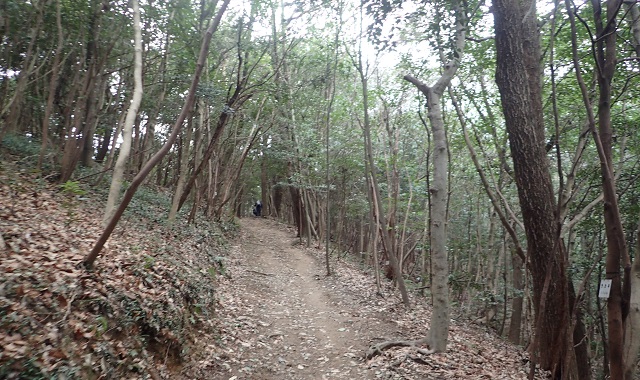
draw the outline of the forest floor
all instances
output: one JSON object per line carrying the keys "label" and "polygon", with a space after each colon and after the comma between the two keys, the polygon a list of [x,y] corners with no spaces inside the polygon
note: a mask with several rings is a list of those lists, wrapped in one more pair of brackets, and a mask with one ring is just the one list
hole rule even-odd
{"label": "forest floor", "polygon": [[423,355],[414,348],[394,348],[370,360],[363,358],[369,346],[385,340],[422,338],[427,331],[430,312],[423,298],[411,297],[414,305],[410,310],[404,308],[400,299],[387,283],[382,295],[377,293],[372,273],[355,263],[331,260],[332,275],[327,276],[323,248],[304,248],[292,228],[266,218],[246,218],[241,221],[241,238],[236,240],[227,259],[226,269],[230,276],[219,283],[220,308],[218,315],[221,324],[220,341],[205,364],[210,365],[215,373],[202,377],[217,380],[266,379],[526,379],[528,366],[522,349],[505,342],[480,326],[452,321],[449,348],[446,353]]}
{"label": "forest floor", "polygon": [[293,229],[269,218],[244,218],[229,224],[212,224],[202,219],[188,225],[184,214],[173,224],[165,223],[171,197],[158,189],[140,189],[91,272],[79,265],[101,232],[101,215],[107,186],[75,181],[61,186],[41,178],[39,173],[10,159],[0,160],[0,379],[200,379],[204,380],[283,379],[527,379],[528,359],[523,349],[508,343],[486,327],[452,316],[447,353],[425,355],[410,347],[389,349],[369,360],[364,356],[370,346],[386,340],[423,338],[431,320],[428,299],[411,291],[412,308],[406,309],[389,281],[384,280],[379,293],[371,269],[333,253],[330,262],[332,274],[326,277],[323,248],[302,246]]}

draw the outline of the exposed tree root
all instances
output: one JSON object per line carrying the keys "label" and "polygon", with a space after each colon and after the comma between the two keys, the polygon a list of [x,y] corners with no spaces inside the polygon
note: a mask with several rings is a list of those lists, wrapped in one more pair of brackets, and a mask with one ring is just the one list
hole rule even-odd
{"label": "exposed tree root", "polygon": [[435,351],[429,348],[427,350],[419,347],[425,345],[430,348],[429,338],[427,337],[421,339],[409,341],[408,340],[386,341],[370,346],[366,354],[366,358],[367,360],[371,359],[376,356],[382,354],[384,350],[395,347],[412,347],[416,348],[416,351],[422,354],[427,355],[434,353]]}

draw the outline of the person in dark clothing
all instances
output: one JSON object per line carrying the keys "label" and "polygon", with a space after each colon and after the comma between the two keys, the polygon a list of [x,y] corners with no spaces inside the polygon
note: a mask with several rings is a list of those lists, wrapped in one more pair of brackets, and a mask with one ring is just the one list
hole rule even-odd
{"label": "person in dark clothing", "polygon": [[255,216],[260,217],[261,215],[262,204],[260,200],[257,200],[254,206],[253,212]]}

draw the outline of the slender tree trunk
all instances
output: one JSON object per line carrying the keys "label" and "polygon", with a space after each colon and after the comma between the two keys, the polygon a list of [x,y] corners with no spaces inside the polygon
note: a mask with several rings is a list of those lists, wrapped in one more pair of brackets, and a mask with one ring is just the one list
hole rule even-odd
{"label": "slender tree trunk", "polygon": [[[598,76],[599,88],[598,123],[599,128],[598,133],[602,146],[601,165],[604,199],[604,217],[607,242],[606,270],[608,279],[612,280],[610,296],[607,305],[609,352],[609,360],[612,379],[623,379],[625,366],[624,361],[624,321],[626,314],[624,309],[628,307],[628,296],[623,294],[621,269],[623,265],[626,274],[630,272],[630,267],[618,204],[613,175],[612,146],[613,131],[611,123],[611,88],[616,62],[616,15],[622,0],[612,0],[607,2],[607,25],[597,27],[597,34],[598,38],[596,55],[601,72]],[[602,22],[600,12],[594,0],[594,16],[597,24]]]}
{"label": "slender tree trunk", "polygon": [[[431,292],[433,296],[433,310],[429,335],[429,342],[433,351],[442,352],[446,350],[448,338],[449,320],[449,298],[448,275],[449,271],[446,228],[447,224],[446,210],[447,206],[448,170],[448,146],[444,126],[444,121],[440,105],[441,92],[437,93],[429,87],[425,94],[424,87],[420,90],[427,96],[429,107],[429,118],[432,130],[434,147],[433,156],[433,180],[429,189],[432,207],[430,212],[431,232],[432,282]],[[405,76],[406,80],[416,84],[410,77]],[[452,79],[453,73],[448,80]]]}
{"label": "slender tree trunk", "polygon": [[169,224],[172,224],[175,220],[178,210],[179,203],[184,187],[186,180],[189,176],[188,170],[189,156],[189,146],[190,148],[193,132],[193,112],[190,112],[190,116],[188,118],[186,134],[182,142],[179,177],[176,186],[172,203],[167,220]]}
{"label": "slender tree trunk", "polygon": [[273,211],[275,212],[275,216],[278,217],[282,217],[282,208],[283,190],[283,186],[279,184],[279,179],[277,176],[274,181],[275,185],[273,187]]}
{"label": "slender tree trunk", "polygon": [[44,112],[42,127],[42,138],[40,154],[38,160],[37,167],[40,171],[42,167],[44,157],[49,139],[48,134],[51,116],[56,95],[56,89],[58,85],[62,63],[62,51],[64,43],[64,38],[61,17],[61,9],[60,0],[56,0],[56,22],[58,33],[58,38],[52,69],[51,78],[49,82],[49,88],[47,97],[47,101]]}
{"label": "slender tree trunk", "polygon": [[[272,206],[269,201],[268,192],[269,194],[268,179],[267,163],[268,157],[263,153],[261,156],[260,168],[261,190],[261,201],[263,204],[263,211],[264,215],[271,215],[271,210]],[[268,136],[265,134],[261,137],[262,143],[261,145],[263,149],[267,146],[267,142]]]}
{"label": "slender tree trunk", "polygon": [[428,117],[433,135],[434,150],[433,155],[433,180],[429,189],[431,200],[431,207],[430,214],[432,271],[433,279],[431,290],[433,298],[433,310],[428,339],[431,346],[431,350],[435,352],[442,352],[446,350],[449,325],[449,289],[448,284],[449,270],[447,246],[447,218],[449,158],[448,145],[445,129],[444,119],[441,108],[441,98],[456,73],[465,45],[465,37],[466,19],[462,5],[456,2],[455,43],[454,59],[445,64],[445,69],[432,88],[428,86],[419,80],[409,75],[405,75],[404,79],[415,85],[427,99]]}
{"label": "slender tree trunk", "polygon": [[142,37],[139,5],[137,0],[131,0],[133,11],[134,43],[134,90],[132,100],[127,113],[124,125],[123,136],[123,140],[115,167],[103,218],[103,224],[105,227],[113,215],[116,202],[119,196],[125,170],[131,149],[132,133],[132,128],[136,118],[141,102],[143,93],[142,80]]}
{"label": "slender tree trunk", "polygon": [[511,314],[508,339],[513,343],[519,345],[521,342],[521,329],[522,323],[523,301],[524,284],[523,263],[519,255],[515,252],[515,248],[513,248],[511,253],[513,274],[512,274],[514,294],[512,301]]}
{"label": "slender tree trunk", "polygon": [[[611,379],[624,379],[625,373],[624,352],[625,319],[627,314],[631,295],[630,278],[631,266],[618,204],[612,158],[612,142],[613,132],[611,122],[611,104],[612,100],[611,87],[616,65],[617,13],[622,5],[621,0],[606,1],[607,10],[606,16],[602,15],[601,1],[592,0],[593,13],[596,26],[595,57],[597,68],[597,76],[599,95],[597,118],[598,131],[596,128],[596,121],[585,82],[582,78],[579,59],[575,10],[568,0],[564,2],[569,15],[572,35],[572,49],[574,68],[584,103],[591,133],[594,139],[600,162],[603,192],[605,230],[607,239],[606,278],[611,280],[610,294],[607,304],[608,357]],[[623,287],[621,268],[623,268],[626,280]]]}
{"label": "slender tree trunk", "polygon": [[[197,178],[208,163],[215,151],[216,146],[228,122],[232,116],[231,111],[223,110],[219,116],[217,124],[210,141],[201,160],[198,164],[196,168],[192,173],[182,193],[179,201],[178,210],[180,210],[186,201],[194,185]],[[238,108],[249,98],[244,95],[242,99],[238,99],[242,88],[239,86],[236,91],[227,104],[229,108]]]}
{"label": "slender tree trunk", "polygon": [[386,227],[388,224],[383,213],[382,201],[380,195],[380,188],[377,180],[376,167],[373,155],[373,150],[370,131],[371,127],[369,111],[369,105],[368,98],[369,94],[367,73],[363,61],[363,56],[361,46],[357,58],[354,64],[359,74],[362,88],[362,102],[364,113],[364,119],[362,125],[364,138],[366,159],[373,195],[373,199],[377,211],[378,223],[377,227],[380,232],[384,249],[387,254],[393,273],[394,277],[397,281],[404,305],[408,307],[410,303],[402,272],[397,259],[391,250],[390,238]]}
{"label": "slender tree trunk", "polygon": [[378,294],[382,294],[381,284],[380,261],[378,254],[378,247],[379,235],[381,230],[381,222],[379,216],[378,202],[377,198],[377,194],[374,190],[370,173],[367,173],[369,188],[371,208],[371,212],[373,215],[372,219],[375,224],[374,228],[369,230],[372,236],[369,240],[369,245],[371,249],[373,265],[375,274],[377,290]]}
{"label": "slender tree trunk", "polygon": [[[229,165],[229,169],[225,178],[223,181],[223,188],[219,192],[221,195],[217,205],[215,214],[219,217],[222,215],[222,212],[225,205],[234,199],[233,189],[237,184],[245,162],[251,148],[254,144],[261,129],[257,122],[252,125],[254,125],[248,135],[245,142],[244,147],[237,160],[234,160],[233,164]],[[265,202],[263,197],[263,211]]]}
{"label": "slender tree trunk", "polygon": [[33,7],[36,14],[36,19],[34,24],[31,28],[31,32],[29,36],[29,43],[24,56],[23,64],[17,76],[15,88],[11,97],[6,104],[0,104],[0,118],[7,114],[4,127],[0,132],[0,145],[5,134],[17,131],[19,122],[23,113],[23,105],[25,94],[30,78],[34,71],[39,54],[34,53],[36,43],[39,35],[43,27],[43,18],[46,1],[40,0],[35,3]]}
{"label": "slender tree trunk", "polygon": [[625,330],[624,363],[625,367],[624,380],[633,380],[638,362],[638,353],[640,350],[640,258],[640,223],[636,233],[636,239],[635,258],[632,266],[631,275],[629,278],[631,290],[631,295],[629,309],[629,314],[625,322]]}
{"label": "slender tree trunk", "polygon": [[[104,166],[104,171],[100,175],[96,181],[97,184],[101,182],[107,170],[111,168],[114,162],[116,153],[116,143],[124,127],[126,117],[127,113],[122,111],[121,113],[116,126],[116,130],[112,140],[111,149],[108,155],[107,160]],[[124,104],[126,104],[128,99],[126,99]]]}
{"label": "slender tree trunk", "polygon": [[155,165],[169,152],[179,133],[182,125],[189,111],[193,106],[197,88],[199,81],[207,56],[212,35],[217,29],[221,21],[222,16],[228,7],[230,0],[223,0],[215,17],[211,22],[204,36],[198,60],[196,64],[196,68],[188,94],[184,105],[178,118],[173,126],[171,133],[162,148],[151,158],[134,178],[131,184],[125,193],[122,201],[111,219],[109,223],[88,255],[84,258],[83,263],[86,268],[91,269],[93,265],[104,245],[112,233],[125,210],[138,188]]}
{"label": "slender tree trunk", "polygon": [[409,307],[410,303],[408,296],[402,273],[397,258],[391,250],[391,244],[389,235],[386,227],[388,224],[385,217],[382,213],[382,203],[380,197],[380,191],[376,176],[375,163],[373,157],[373,149],[371,141],[369,116],[368,107],[368,92],[367,79],[364,73],[364,69],[361,60],[358,68],[362,85],[364,116],[364,123],[363,127],[364,131],[365,148],[370,177],[373,190],[375,205],[378,211],[378,225],[384,248],[390,263],[395,278],[399,287],[404,305]]}

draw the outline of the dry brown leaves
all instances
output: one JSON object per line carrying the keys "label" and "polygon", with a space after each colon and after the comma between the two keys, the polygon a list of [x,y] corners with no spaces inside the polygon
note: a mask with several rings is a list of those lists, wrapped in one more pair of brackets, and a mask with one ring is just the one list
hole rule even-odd
{"label": "dry brown leaves", "polygon": [[[228,264],[234,279],[222,281],[218,288],[221,306],[217,316],[220,322],[220,340],[206,363],[218,376],[200,378],[225,379],[487,379],[527,379],[528,359],[522,348],[509,344],[484,327],[452,319],[448,350],[444,353],[424,355],[414,348],[393,348],[370,360],[364,358],[368,346],[388,340],[414,340],[424,337],[429,326],[431,312],[426,300],[414,294],[411,298],[413,306],[409,311],[404,308],[398,295],[385,280],[382,296],[378,295],[370,270],[356,263],[332,260],[333,276],[324,277],[324,249],[305,249],[299,244],[293,252],[290,246],[295,236],[294,230],[270,221],[244,222],[254,226],[230,253]],[[328,301],[321,307],[312,304],[306,294],[325,294]],[[303,255],[313,255],[315,265],[300,265]],[[330,315],[332,323],[318,325],[325,315]],[[265,225],[261,231],[255,228],[256,222]],[[287,235],[273,233],[274,229],[286,231]],[[272,237],[255,238],[261,234],[268,236],[270,230]],[[327,335],[331,335],[331,345],[327,345]],[[337,341],[342,335],[346,341]],[[541,373],[536,378],[545,378]]]}
{"label": "dry brown leaves", "polygon": [[[0,230],[5,245],[0,254],[0,378],[62,377],[73,378],[164,378],[188,356],[198,335],[214,332],[212,313],[215,305],[213,282],[216,272],[217,251],[213,248],[218,237],[189,226],[165,227],[130,213],[109,241],[97,262],[95,271],[89,272],[79,265],[101,232],[100,219],[103,201],[63,192],[60,187],[36,179],[33,175],[3,163],[5,169],[0,175]],[[155,206],[142,203],[137,205],[146,213]]]}
{"label": "dry brown leaves", "polygon": [[[446,353],[423,355],[414,348],[393,348],[368,361],[364,360],[366,345],[393,339],[415,340],[423,337],[429,327],[430,311],[425,299],[412,295],[412,309],[405,309],[390,284],[385,282],[382,297],[376,293],[374,280],[369,270],[353,263],[332,260],[333,276],[314,279],[331,300],[338,323],[345,323],[335,334],[350,333],[350,340],[359,339],[362,344],[345,343],[344,366],[332,370],[331,347],[314,348],[324,326],[315,326],[317,332],[304,332],[305,304],[293,303],[285,310],[254,293],[252,298],[238,296],[246,292],[235,279],[224,278],[219,274],[247,272],[238,258],[221,259],[222,254],[215,249],[221,240],[220,234],[190,226],[166,227],[153,218],[155,203],[137,204],[139,212],[123,221],[110,240],[92,272],[85,271],[79,264],[99,235],[103,200],[66,194],[58,187],[37,180],[29,173],[5,169],[0,175],[0,231],[5,248],[0,247],[0,378],[56,377],[79,378],[215,378],[230,373],[232,366],[264,368],[255,378],[272,378],[265,361],[274,360],[274,366],[285,366],[292,379],[305,371],[308,363],[316,362],[326,369],[328,378],[350,378],[347,371],[383,379],[526,379],[528,368],[526,355],[521,348],[507,343],[482,327],[461,321],[452,320],[449,346]],[[275,319],[283,326],[288,317],[299,337],[283,337],[271,324]],[[324,252],[320,249],[305,249],[306,253],[314,255],[321,269]],[[286,356],[293,340],[302,359],[292,363],[292,355]],[[269,310],[267,319],[259,307]],[[261,357],[251,357],[252,352],[262,353]],[[270,274],[252,274],[259,277]]]}
{"label": "dry brown leaves", "polygon": [[[529,368],[528,355],[523,349],[504,340],[482,326],[452,319],[450,324],[449,341],[446,352],[427,355],[421,354],[413,347],[403,347],[390,349],[368,361],[368,367],[379,369],[381,378],[400,379],[527,379]],[[408,310],[402,306],[399,292],[392,288],[390,282],[383,279],[383,297],[375,294],[375,281],[372,275],[358,264],[338,260],[332,263],[333,275],[324,280],[330,282],[333,291],[338,295],[342,294],[362,300],[358,306],[359,313],[363,316],[386,321],[386,329],[380,328],[377,338],[371,340],[370,344],[376,344],[386,340],[415,340],[425,337],[430,324],[431,309],[426,298],[422,297],[416,292],[410,295],[412,308]],[[306,249],[320,261],[324,260],[324,249]],[[540,373],[534,378],[539,379],[546,378],[545,374]]]}

